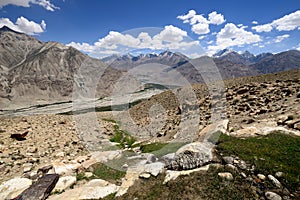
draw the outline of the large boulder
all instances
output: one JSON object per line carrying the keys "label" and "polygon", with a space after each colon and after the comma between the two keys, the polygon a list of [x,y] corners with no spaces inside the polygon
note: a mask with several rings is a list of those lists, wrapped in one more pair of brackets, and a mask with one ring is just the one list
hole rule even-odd
{"label": "large boulder", "polygon": [[173,159],[166,163],[166,168],[170,170],[187,170],[192,169],[203,166],[203,165],[207,164],[213,160],[213,145],[210,143],[196,142],[185,145],[176,151],[174,159]]}
{"label": "large boulder", "polygon": [[0,199],[12,199],[16,197],[22,193],[25,190],[31,186],[32,182],[32,180],[25,178],[18,178],[18,177],[10,180],[1,184],[0,187]]}

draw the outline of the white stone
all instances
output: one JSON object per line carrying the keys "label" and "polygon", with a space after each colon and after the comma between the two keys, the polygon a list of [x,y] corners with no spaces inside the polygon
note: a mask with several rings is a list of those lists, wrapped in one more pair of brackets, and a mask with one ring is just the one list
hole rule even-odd
{"label": "white stone", "polygon": [[265,180],[266,176],[265,178],[265,175],[261,174],[257,174],[257,177],[262,180]]}
{"label": "white stone", "polygon": [[60,177],[53,191],[54,192],[61,192],[69,188],[76,183],[76,177],[74,176],[66,176],[64,177]]}
{"label": "white stone", "polygon": [[163,184],[165,184],[170,181],[173,180],[174,180],[178,177],[182,175],[188,175],[195,172],[202,171],[208,171],[210,165],[208,165],[198,168],[190,170],[178,171],[168,170],[167,169],[166,174]]}
{"label": "white stone", "polygon": [[141,178],[147,179],[151,177],[151,174],[147,173],[143,173],[138,176]]}
{"label": "white stone", "polygon": [[227,172],[222,172],[224,173],[218,173],[218,176],[225,179],[231,181],[229,180],[233,180],[233,177],[231,173]]}
{"label": "white stone", "polygon": [[85,187],[85,188],[80,195],[79,198],[81,200],[96,199],[100,199],[105,197],[109,195],[110,194],[114,193],[118,191],[118,187],[117,186],[112,184],[104,187]]}
{"label": "white stone", "polygon": [[282,198],[277,194],[273,192],[266,192],[265,195],[268,200],[281,200]]}
{"label": "white stone", "polygon": [[144,167],[144,171],[150,173],[152,174],[150,175],[156,176],[160,173],[161,173],[164,168],[165,164],[160,162],[154,162],[156,163],[146,164]]}
{"label": "white stone", "polygon": [[282,172],[277,172],[276,171],[275,176],[280,178],[281,177],[285,174]]}
{"label": "white stone", "polygon": [[31,186],[32,182],[32,180],[25,178],[19,178],[17,177],[1,184],[0,187],[0,199],[12,199],[16,197],[29,187]]}
{"label": "white stone", "polygon": [[84,175],[85,177],[89,178],[93,176],[93,173],[91,172],[85,172]]}
{"label": "white stone", "polygon": [[65,157],[65,153],[64,152],[60,152],[55,155],[57,157]]}
{"label": "white stone", "polygon": [[75,164],[65,164],[61,162],[53,162],[52,164],[53,166],[54,172],[60,175],[64,175],[64,174],[68,175],[73,174],[76,170],[77,169],[81,166],[79,163]]}
{"label": "white stone", "polygon": [[268,175],[268,177],[270,180],[276,187],[281,188],[282,186],[280,182],[273,176],[272,175]]}
{"label": "white stone", "polygon": [[85,184],[85,187],[104,187],[109,185],[112,184],[108,182],[108,181],[100,179],[94,179]]}

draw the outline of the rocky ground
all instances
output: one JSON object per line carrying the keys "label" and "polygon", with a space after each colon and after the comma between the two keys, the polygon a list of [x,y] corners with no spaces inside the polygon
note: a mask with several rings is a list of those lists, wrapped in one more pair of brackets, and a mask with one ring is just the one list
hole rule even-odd
{"label": "rocky ground", "polygon": [[[151,140],[138,139],[138,134],[146,135],[148,133],[133,133],[135,140],[131,140],[122,126],[115,117],[122,113],[100,112],[96,115],[99,126],[92,129],[96,132],[105,134],[100,136],[99,143],[107,145],[108,149],[90,152],[85,141],[81,141],[82,133],[78,133],[76,121],[71,115],[40,115],[21,117],[2,117],[0,123],[0,193],[0,199],[10,199],[15,197],[46,173],[55,173],[61,175],[49,199],[88,199],[111,198],[117,195],[119,199],[130,199],[134,197],[136,188],[142,187],[143,181],[149,180],[149,187],[153,184],[157,186],[157,181],[165,185],[172,184],[177,180],[185,182],[194,181],[180,178],[183,174],[198,179],[207,175],[216,176],[217,180],[222,180],[221,186],[225,188],[229,185],[241,189],[248,199],[299,199],[299,176],[294,189],[280,179],[286,172],[263,174],[257,173],[256,166],[244,160],[237,155],[225,155],[213,145],[218,143],[218,138],[221,133],[239,138],[259,137],[276,132],[298,138],[300,134],[300,74],[298,70],[291,72],[225,81],[224,93],[220,94],[215,102],[208,94],[207,88],[201,84],[193,87],[198,98],[196,107],[190,104],[180,105],[172,92],[166,92],[155,96],[137,105],[130,110],[130,115],[140,127],[147,126],[151,123],[149,112],[150,108],[158,102],[163,106],[167,114],[163,126],[151,126],[147,129],[139,129],[146,132],[151,128]],[[187,145],[185,140],[175,147],[163,148],[158,153],[154,150],[145,151],[145,146],[150,143],[161,144],[176,140],[182,136],[185,132],[179,124],[190,117],[189,113],[193,113],[196,109],[200,118],[196,133]],[[211,108],[221,108],[222,112],[218,121],[213,121]],[[244,183],[249,183],[256,195],[249,196],[249,191]],[[295,165],[299,164],[297,160],[299,149],[296,144],[296,152],[291,152],[295,157]],[[193,196],[185,196],[186,199],[198,199]],[[199,199],[210,199],[209,196],[203,196]],[[166,195],[165,199],[176,199]],[[186,113],[182,114],[183,109],[187,109]],[[86,118],[83,114],[82,119]]]}

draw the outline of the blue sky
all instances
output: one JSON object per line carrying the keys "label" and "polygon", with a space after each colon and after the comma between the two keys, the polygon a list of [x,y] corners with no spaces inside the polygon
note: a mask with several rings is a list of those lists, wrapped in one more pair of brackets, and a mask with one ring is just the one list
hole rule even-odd
{"label": "blue sky", "polygon": [[266,52],[276,53],[290,49],[300,49],[300,0],[253,0],[249,1],[243,0],[154,0],[150,1],[142,0],[0,0],[0,26],[6,25],[16,30],[30,34],[43,41],[57,41],[74,47],[95,57],[101,57],[115,53],[120,53],[134,49],[168,49],[176,51],[187,49],[193,49],[185,53],[193,57],[197,57],[201,47],[206,53],[211,54],[225,48],[231,48],[237,51],[243,51],[248,50],[255,54]]}

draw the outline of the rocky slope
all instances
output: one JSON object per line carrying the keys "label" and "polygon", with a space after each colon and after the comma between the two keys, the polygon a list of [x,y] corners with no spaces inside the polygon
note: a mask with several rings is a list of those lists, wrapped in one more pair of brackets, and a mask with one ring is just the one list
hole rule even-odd
{"label": "rocky slope", "polygon": [[[62,194],[52,194],[49,199],[71,198],[76,199],[98,199],[115,192],[119,199],[131,198],[135,192],[135,188],[144,188],[144,186],[134,186],[134,183],[143,184],[142,180],[159,176],[154,181],[159,181],[173,185],[180,176],[200,173],[200,178],[209,176],[208,180],[224,180],[218,184],[227,192],[227,186],[240,188],[243,193],[244,197],[255,199],[270,199],[269,197],[296,199],[299,197],[299,190],[288,186],[288,182],[278,173],[261,174],[256,171],[253,164],[240,158],[236,155],[221,156],[218,152],[209,150],[214,139],[205,137],[209,133],[221,133],[240,138],[256,137],[277,132],[296,138],[300,137],[300,89],[300,74],[298,70],[270,75],[266,75],[229,80],[225,82],[225,93],[221,96],[225,103],[226,114],[218,122],[211,119],[213,104],[207,89],[204,85],[195,85],[194,90],[198,98],[198,106],[188,105],[181,107],[172,92],[167,92],[154,96],[130,109],[131,116],[139,126],[149,126],[149,111],[152,106],[158,103],[165,107],[166,119],[164,126],[152,126],[151,138],[145,141],[137,137],[136,133],[131,133],[138,140],[142,140],[142,145],[137,143],[131,147],[125,138],[125,149],[118,148],[108,140],[119,133],[124,127],[113,119],[123,113],[97,112],[99,127],[94,127],[100,140],[99,147],[109,143],[109,148],[102,151],[87,152],[87,141],[80,139],[75,118],[88,119],[88,114],[82,114],[75,116],[55,115],[41,115],[37,116],[8,118],[2,117],[0,123],[0,149],[1,153],[0,164],[1,181],[0,192],[7,197],[13,198],[31,185],[32,181],[47,172],[60,174],[60,178],[55,191]],[[143,146],[157,142],[173,142],[182,130],[178,129],[179,125],[191,116],[196,107],[199,113],[200,119],[195,136],[189,144],[183,143],[175,148],[164,148],[160,151],[146,153]],[[117,174],[117,171],[109,172],[108,168],[124,171],[123,175],[113,180],[104,174]],[[94,165],[100,162],[108,165],[98,170],[99,165]],[[195,186],[202,188],[201,181],[196,181]],[[15,187],[17,182],[22,184]],[[217,171],[210,170],[217,167]],[[200,180],[196,178],[188,181]],[[197,193],[190,191],[192,195]],[[187,107],[186,116],[184,111]]]}
{"label": "rocky slope", "polygon": [[[1,40],[0,45],[2,46],[0,54],[0,72],[1,76],[0,89],[0,109],[4,109],[42,103],[48,103],[60,101],[68,101],[72,99],[73,86],[77,85],[90,84],[87,79],[95,79],[93,83],[95,85],[98,80],[99,87],[95,89],[97,98],[107,96],[112,89],[113,81],[115,81],[121,76],[121,72],[110,68],[99,60],[93,59],[75,49],[56,42],[42,42],[28,35],[16,32],[4,26],[0,31],[0,36]],[[81,78],[82,74],[87,78]],[[90,67],[89,72],[87,67]]]}

